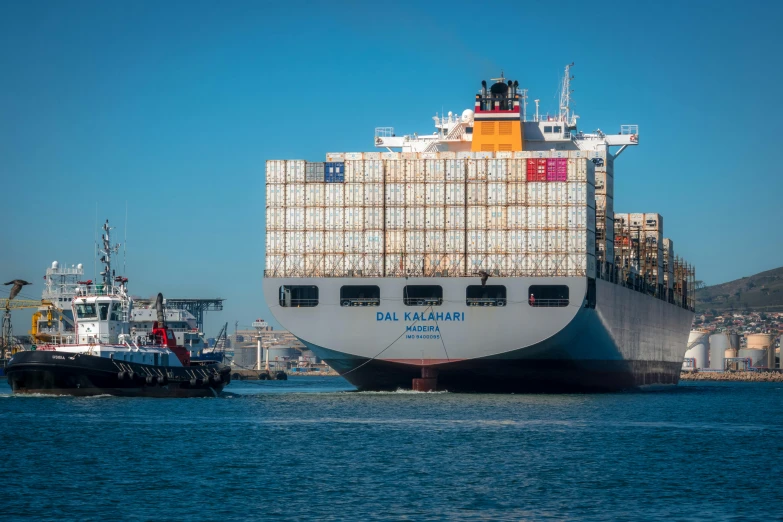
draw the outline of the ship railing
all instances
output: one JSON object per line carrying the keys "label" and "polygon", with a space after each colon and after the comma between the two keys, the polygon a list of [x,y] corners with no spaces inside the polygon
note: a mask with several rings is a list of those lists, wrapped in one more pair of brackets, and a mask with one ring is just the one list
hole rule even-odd
{"label": "ship railing", "polygon": [[347,298],[345,299],[341,299],[341,306],[380,306],[380,298]]}
{"label": "ship railing", "polygon": [[569,299],[534,299],[533,301],[529,301],[530,307],[564,307],[569,305]]}
{"label": "ship railing", "polygon": [[507,302],[505,298],[466,298],[466,302],[467,306],[498,306],[502,307],[506,305]]}

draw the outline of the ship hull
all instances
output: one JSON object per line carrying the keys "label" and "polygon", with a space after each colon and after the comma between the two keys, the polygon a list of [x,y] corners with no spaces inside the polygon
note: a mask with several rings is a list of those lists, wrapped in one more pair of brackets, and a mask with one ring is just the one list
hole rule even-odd
{"label": "ship hull", "polygon": [[15,354],[6,368],[8,383],[14,394],[33,394],[82,396],[109,395],[129,397],[152,397],[165,398],[216,397],[230,381],[230,367],[215,364],[202,366],[178,367],[168,367],[116,361],[104,357],[53,351],[26,351]]}
{"label": "ship hull", "polygon": [[[492,278],[491,283],[507,286],[509,298],[506,307],[470,307],[465,305],[465,285],[476,283],[468,278],[415,280],[390,279],[369,281],[312,279],[300,280],[264,280],[267,302],[278,320],[321,358],[360,390],[392,390],[413,388],[413,380],[436,374],[436,389],[460,392],[603,392],[677,384],[691,324],[693,312],[636,291],[603,281],[596,281],[596,299],[589,303],[587,299],[587,280],[582,278]],[[381,287],[382,303],[368,311],[332,306],[322,308],[320,320],[314,314],[305,321],[299,320],[318,308],[287,308],[277,305],[274,298],[281,284],[317,284],[323,303],[344,284],[375,284]],[[445,310],[458,314],[460,321],[412,321],[411,309],[398,301],[383,302],[383,296],[398,294],[405,284],[437,284],[443,287]],[[531,285],[568,284],[571,297],[569,306],[561,308],[530,307],[525,297]]]}

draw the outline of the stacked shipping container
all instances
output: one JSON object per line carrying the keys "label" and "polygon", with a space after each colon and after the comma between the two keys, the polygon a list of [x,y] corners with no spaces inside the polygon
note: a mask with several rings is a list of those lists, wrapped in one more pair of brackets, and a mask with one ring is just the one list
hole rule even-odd
{"label": "stacked shipping container", "polygon": [[450,276],[473,275],[481,269],[498,276],[595,276],[596,221],[595,164],[586,157],[548,157],[546,152],[452,153],[350,153],[328,154],[326,163],[307,163],[301,160],[267,161],[266,274],[273,277],[404,276]]}

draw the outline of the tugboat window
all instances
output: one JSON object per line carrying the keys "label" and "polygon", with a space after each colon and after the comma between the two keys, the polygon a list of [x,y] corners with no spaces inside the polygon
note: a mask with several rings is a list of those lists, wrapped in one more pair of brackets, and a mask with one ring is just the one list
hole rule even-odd
{"label": "tugboat window", "polygon": [[503,285],[488,285],[484,286],[478,285],[469,285],[466,289],[466,304],[469,306],[506,306],[506,287]]}
{"label": "tugboat window", "polygon": [[107,303],[103,304],[99,304],[100,318],[103,321],[108,320],[109,305],[110,304]]}
{"label": "tugboat window", "polygon": [[279,303],[281,307],[314,307],[318,305],[319,295],[318,287],[313,285],[284,285],[280,287]]}
{"label": "tugboat window", "polygon": [[569,287],[566,285],[531,285],[528,291],[528,302],[530,306],[537,307],[564,307],[569,305]]}
{"label": "tugboat window", "polygon": [[77,304],[76,308],[77,314],[78,319],[95,319],[97,316],[95,304],[91,303],[84,303],[82,304]]}
{"label": "tugboat window", "polygon": [[380,287],[373,285],[347,285],[341,287],[340,294],[340,302],[341,306],[380,306]]}
{"label": "tugboat window", "polygon": [[405,305],[412,306],[438,306],[443,304],[443,291],[441,286],[437,285],[409,285],[404,287],[403,294],[403,300]]}

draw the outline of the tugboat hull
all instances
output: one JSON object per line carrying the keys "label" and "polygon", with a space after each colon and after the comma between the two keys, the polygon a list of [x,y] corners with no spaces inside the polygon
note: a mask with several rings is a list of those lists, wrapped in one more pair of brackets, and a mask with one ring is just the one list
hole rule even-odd
{"label": "tugboat hull", "polygon": [[33,394],[81,396],[110,395],[132,397],[216,397],[230,381],[230,367],[219,364],[209,364],[185,367],[157,366],[141,364],[84,354],[55,351],[27,351],[14,354],[6,369],[9,384],[14,394]]}

